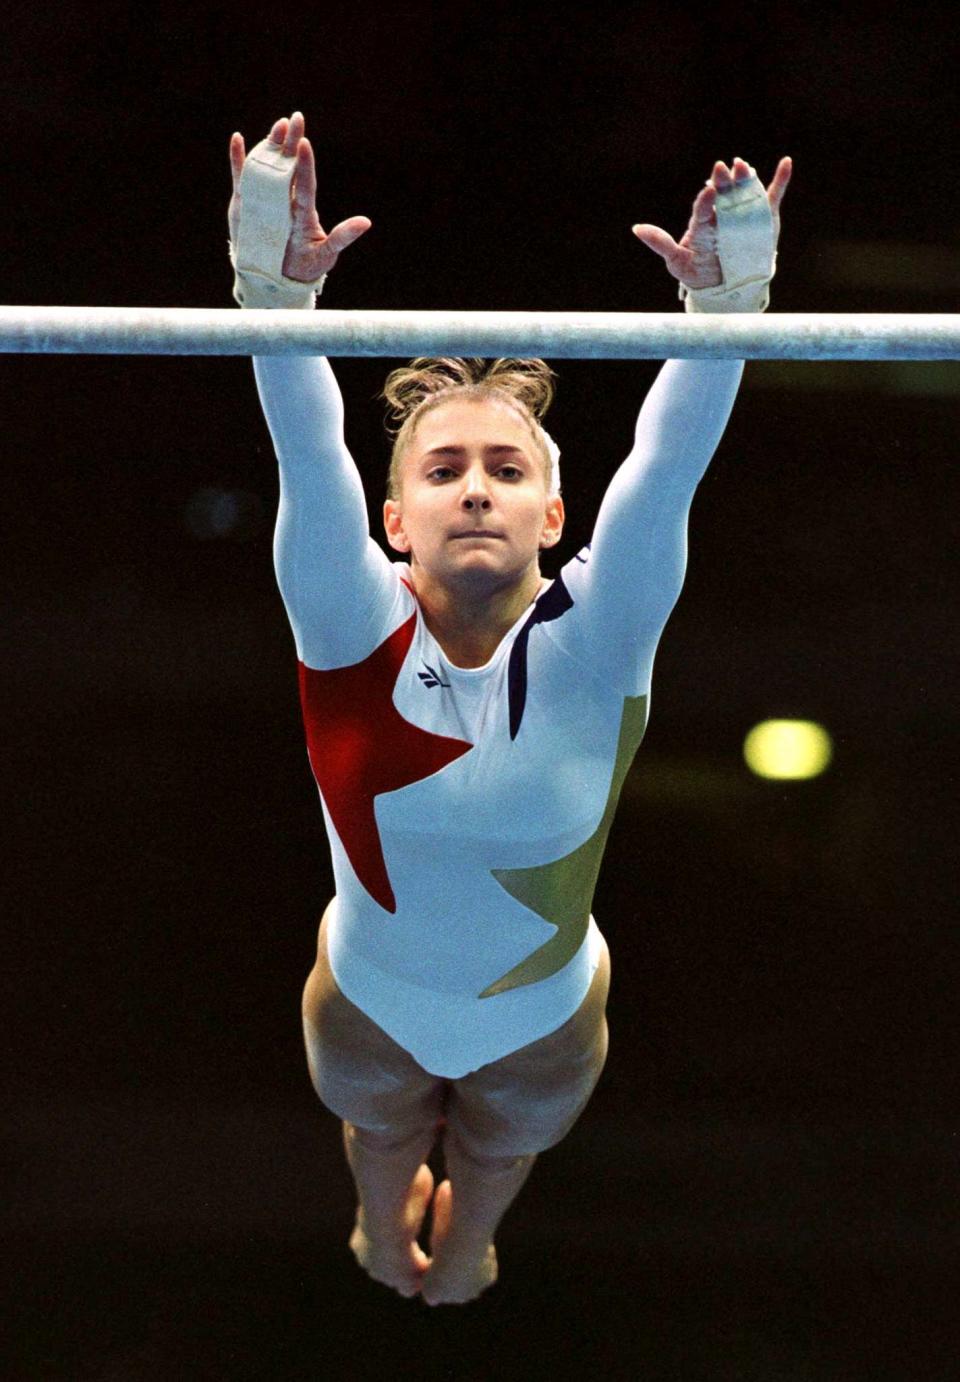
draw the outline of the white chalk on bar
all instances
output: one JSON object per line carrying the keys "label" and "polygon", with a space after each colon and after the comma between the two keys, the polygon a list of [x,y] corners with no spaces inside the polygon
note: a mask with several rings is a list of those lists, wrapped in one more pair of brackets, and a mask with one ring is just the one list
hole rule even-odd
{"label": "white chalk on bar", "polygon": [[583,312],[316,311],[173,308],[0,306],[0,352],[53,354],[252,355],[303,354],[406,358],[414,356],[531,357],[582,359],[713,358],[823,360],[939,360],[960,358],[960,314],[884,314],[782,313],[732,315]]}

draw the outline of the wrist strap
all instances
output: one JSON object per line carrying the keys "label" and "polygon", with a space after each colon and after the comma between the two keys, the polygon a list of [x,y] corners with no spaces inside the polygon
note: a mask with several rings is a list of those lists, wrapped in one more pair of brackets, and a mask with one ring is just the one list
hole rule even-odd
{"label": "wrist strap", "polygon": [[757,312],[765,310],[769,302],[769,283],[775,272],[776,260],[773,220],[766,191],[752,168],[751,176],[716,197],[716,247],[723,277],[722,284],[710,288],[692,289],[680,284],[680,296],[687,312]]}
{"label": "wrist strap", "polygon": [[230,245],[230,258],[235,270],[234,298],[242,306],[250,308],[314,308],[316,295],[322,288],[326,275],[309,284],[284,277],[282,266],[291,226],[290,189],[296,166],[296,156],[283,155],[282,148],[267,139],[256,145],[245,159],[240,181],[240,215],[237,242]]}

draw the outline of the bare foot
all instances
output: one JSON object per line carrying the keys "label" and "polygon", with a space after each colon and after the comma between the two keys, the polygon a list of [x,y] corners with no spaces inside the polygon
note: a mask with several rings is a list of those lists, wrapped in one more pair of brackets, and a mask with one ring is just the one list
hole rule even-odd
{"label": "bare foot", "polygon": [[349,1240],[349,1246],[360,1266],[375,1280],[393,1288],[406,1297],[415,1296],[419,1291],[430,1261],[416,1241],[434,1188],[434,1176],[425,1163],[420,1166],[411,1184],[400,1222],[396,1226],[378,1225],[375,1231],[365,1220],[363,1209],[358,1210],[356,1225]]}
{"label": "bare foot", "polygon": [[422,1284],[422,1298],[429,1305],[465,1303],[474,1299],[497,1281],[498,1263],[493,1243],[451,1228],[452,1188],[449,1180],[444,1180],[437,1188],[434,1198],[431,1240],[431,1262]]}

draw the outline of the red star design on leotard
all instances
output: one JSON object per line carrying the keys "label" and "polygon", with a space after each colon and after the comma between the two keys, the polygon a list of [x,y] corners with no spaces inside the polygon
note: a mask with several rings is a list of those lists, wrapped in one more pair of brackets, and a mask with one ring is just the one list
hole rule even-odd
{"label": "red star design on leotard", "polygon": [[310,764],[336,831],[359,881],[379,905],[392,914],[397,905],[387,871],[374,810],[374,797],[425,779],[466,753],[473,744],[424,731],[401,716],[392,702],[393,690],[414,635],[416,612],[361,663],[322,672],[299,663],[300,691]]}

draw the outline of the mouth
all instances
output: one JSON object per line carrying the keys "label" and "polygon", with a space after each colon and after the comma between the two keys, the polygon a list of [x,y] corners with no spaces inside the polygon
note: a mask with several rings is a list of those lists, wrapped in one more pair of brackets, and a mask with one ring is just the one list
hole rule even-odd
{"label": "mouth", "polygon": [[487,530],[472,530],[468,532],[458,533],[453,535],[453,540],[474,539],[493,539],[497,540],[501,539],[502,535],[498,533]]}

